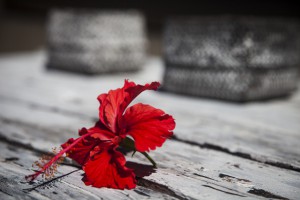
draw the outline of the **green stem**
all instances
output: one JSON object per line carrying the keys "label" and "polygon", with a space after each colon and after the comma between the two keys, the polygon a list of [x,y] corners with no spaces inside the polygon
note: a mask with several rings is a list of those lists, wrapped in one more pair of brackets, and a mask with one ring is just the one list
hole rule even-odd
{"label": "green stem", "polygon": [[155,161],[150,157],[148,153],[144,152],[139,152],[142,154],[151,162],[154,168],[157,168],[157,165]]}
{"label": "green stem", "polygon": [[[133,156],[134,154],[137,150],[136,150],[134,141],[131,138],[127,137],[121,142],[120,146],[121,146],[126,149],[129,150],[133,151],[135,152],[131,155]],[[150,157],[148,153],[144,152],[139,152],[142,154],[150,161],[154,168],[157,168],[156,162]]]}

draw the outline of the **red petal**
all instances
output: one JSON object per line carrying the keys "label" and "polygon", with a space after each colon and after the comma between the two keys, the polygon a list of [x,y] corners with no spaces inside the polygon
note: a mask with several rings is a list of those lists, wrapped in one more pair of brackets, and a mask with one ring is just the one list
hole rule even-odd
{"label": "red petal", "polygon": [[[67,152],[68,156],[69,157],[74,160],[80,165],[84,165],[85,163],[89,158],[91,156],[99,151],[100,149],[98,145],[101,145],[101,147],[108,146],[112,144],[113,143],[108,141],[112,139],[111,137],[114,137],[114,134],[104,129],[103,130],[99,123],[97,123],[96,126],[89,129],[83,128],[79,131],[79,135],[82,136],[89,133],[93,133],[90,136],[86,137],[80,141],[72,148]],[[65,149],[75,141],[72,137],[65,143],[60,146],[64,149]]]}
{"label": "red petal", "polygon": [[91,137],[101,139],[99,140],[105,141],[110,140],[115,137],[115,134],[111,132],[111,131],[107,129],[105,125],[100,121],[98,121],[95,126],[89,129],[88,131],[89,133],[93,132],[93,135],[92,133]]}
{"label": "red petal", "polygon": [[99,117],[103,124],[113,132],[116,133],[118,132],[118,123],[119,119],[122,115],[128,105],[142,92],[146,90],[155,90],[159,87],[160,83],[156,82],[152,82],[151,84],[141,85],[137,85],[133,82],[130,82],[126,80],[125,81],[123,88],[119,88],[115,90],[111,90],[106,94],[102,94],[98,96],[98,99],[100,103],[99,112]]}
{"label": "red petal", "polygon": [[[86,138],[78,142],[67,154],[67,156],[76,161],[78,164],[83,165],[88,160],[90,156],[90,152],[97,146],[97,140],[99,143],[99,140],[93,138],[89,136],[89,137]],[[75,141],[73,138],[71,138],[65,143],[61,145],[64,149],[66,148],[70,145]]]}
{"label": "red petal", "polygon": [[171,137],[173,134],[172,130],[175,128],[175,122],[172,116],[165,114],[164,111],[155,108],[151,106],[139,103],[127,109],[122,119],[122,127],[126,129],[127,133],[133,137],[135,141],[135,146],[138,151],[143,152],[153,150],[157,147],[160,147],[164,143],[166,139]]}
{"label": "red petal", "polygon": [[132,189],[136,187],[136,182],[135,175],[131,169],[125,167],[126,160],[123,154],[113,149],[109,149],[111,150],[106,150],[96,155],[92,158],[84,165],[83,169],[85,172],[85,176],[83,180],[86,185],[91,185],[98,188],[103,187],[118,189]]}

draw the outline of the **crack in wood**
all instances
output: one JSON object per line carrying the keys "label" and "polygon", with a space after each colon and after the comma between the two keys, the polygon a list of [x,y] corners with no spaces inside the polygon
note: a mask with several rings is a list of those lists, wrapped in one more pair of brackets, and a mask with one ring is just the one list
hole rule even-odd
{"label": "crack in wood", "polygon": [[197,173],[193,173],[193,175],[194,175],[204,178],[218,182],[220,181],[217,180],[203,175],[201,175]]}
{"label": "crack in wood", "polygon": [[7,157],[6,159],[5,157],[5,162],[16,161],[20,159],[17,157]]}
{"label": "crack in wood", "polygon": [[80,170],[81,169],[78,169],[74,170],[66,174],[64,174],[60,176],[54,178],[50,180],[46,181],[31,188],[28,188],[22,190],[25,192],[29,192],[34,190],[38,188],[42,188],[45,187],[50,184],[56,181],[60,180],[64,177],[69,175]]}
{"label": "crack in wood", "polygon": [[143,196],[149,197],[151,196],[143,192],[136,189],[132,190],[138,194],[142,195]]}
{"label": "crack in wood", "polygon": [[216,183],[210,182],[212,183],[208,183],[222,188],[223,188],[227,190],[232,191],[239,193],[239,191],[238,190],[227,187],[224,186]]}
{"label": "crack in wood", "polygon": [[155,191],[163,193],[178,199],[183,200],[187,200],[192,198],[187,198],[186,196],[182,195],[182,196],[178,194],[168,187],[164,185],[157,183],[156,183],[152,181],[141,178],[139,179],[138,180],[138,185],[141,186],[151,189]]}
{"label": "crack in wood", "polygon": [[[214,185],[218,187],[224,188],[224,189],[238,193],[241,193],[239,191],[231,188],[227,187],[224,186],[213,182],[205,181],[207,183],[204,185],[209,184]],[[208,177],[202,176],[200,176],[206,178],[207,178],[216,182],[221,182],[219,181]],[[194,173],[194,175],[199,176],[199,174]]]}
{"label": "crack in wood", "polygon": [[[207,184],[204,185],[209,184],[211,184],[216,186],[219,187],[223,188],[227,190],[233,191],[239,193],[239,191],[228,187],[226,187],[217,183],[214,182],[220,182],[220,181],[209,177],[205,176],[195,173],[193,173],[193,175],[199,176],[209,180],[211,180],[213,181],[201,180]],[[232,178],[234,178],[233,176]]]}
{"label": "crack in wood", "polygon": [[252,188],[252,189],[248,191],[248,193],[263,197],[267,198],[278,199],[287,200],[289,199],[278,195],[276,195],[267,191],[260,189]]}
{"label": "crack in wood", "polygon": [[242,197],[248,197],[240,194],[230,192],[216,188],[208,185],[202,185],[203,187],[207,187],[221,192],[232,195]]}
{"label": "crack in wood", "polygon": [[30,108],[44,110],[42,111],[47,111],[55,113],[59,113],[65,115],[72,116],[76,116],[83,119],[88,119],[96,122],[97,120],[98,122],[98,118],[92,117],[89,116],[78,112],[68,110],[52,106],[45,105],[36,103],[21,99],[0,95],[0,99],[5,101],[16,102],[14,103],[22,104]]}
{"label": "crack in wood", "polygon": [[219,175],[220,178],[230,181],[229,182],[233,179],[238,180],[236,181],[250,182],[252,182],[250,180],[238,178],[225,174],[221,173]]}
{"label": "crack in wood", "polygon": [[181,139],[174,135],[173,136],[174,137],[170,138],[176,141],[181,142],[195,146],[197,146],[203,149],[208,149],[217,151],[229,154],[235,156],[239,157],[253,161],[270,165],[276,167],[293,171],[300,172],[300,168],[290,165],[290,164],[272,161],[263,161],[259,159],[255,158],[250,154],[241,152],[233,152],[229,150],[230,149],[218,145],[207,143],[203,143],[203,144],[192,141]]}

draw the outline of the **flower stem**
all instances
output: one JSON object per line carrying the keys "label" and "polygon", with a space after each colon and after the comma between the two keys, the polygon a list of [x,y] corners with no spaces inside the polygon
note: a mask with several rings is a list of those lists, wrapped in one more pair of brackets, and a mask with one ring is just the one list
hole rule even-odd
{"label": "flower stem", "polygon": [[154,168],[157,168],[157,165],[155,161],[150,157],[148,153],[144,152],[139,152],[142,154],[150,161]]}
{"label": "flower stem", "polygon": [[[127,137],[125,138],[124,138],[120,145],[121,146],[128,150],[134,151],[132,155],[133,156],[137,150],[136,150],[134,141],[131,138]],[[144,152],[139,152],[142,154],[150,161],[154,168],[157,168],[157,165],[155,161],[150,157],[148,153]]]}

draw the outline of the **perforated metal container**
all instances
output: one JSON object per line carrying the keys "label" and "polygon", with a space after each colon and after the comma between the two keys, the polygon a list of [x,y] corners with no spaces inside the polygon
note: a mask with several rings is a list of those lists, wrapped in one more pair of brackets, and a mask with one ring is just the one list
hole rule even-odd
{"label": "perforated metal container", "polygon": [[163,89],[168,91],[192,95],[238,101],[243,101],[265,99],[289,94],[296,89],[300,64],[300,30],[298,21],[282,19],[245,17],[226,17],[179,18],[167,20],[164,36],[164,59],[166,67],[163,84]]}
{"label": "perforated metal container", "polygon": [[146,54],[146,44],[147,42],[144,29],[145,23],[143,15],[135,11],[112,11],[90,10],[65,9],[61,10],[54,10],[49,14],[48,33],[48,61],[47,66],[50,68],[60,69],[92,74],[111,72],[138,70],[143,64]]}

